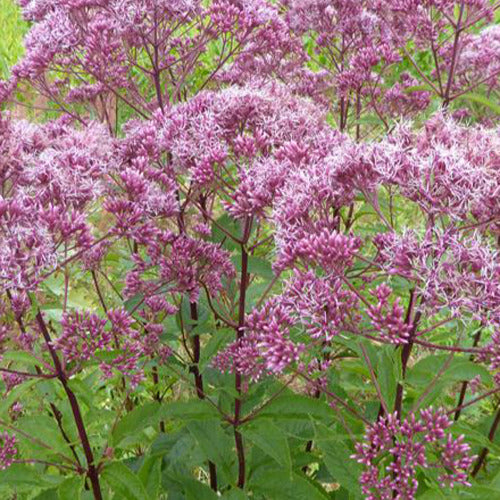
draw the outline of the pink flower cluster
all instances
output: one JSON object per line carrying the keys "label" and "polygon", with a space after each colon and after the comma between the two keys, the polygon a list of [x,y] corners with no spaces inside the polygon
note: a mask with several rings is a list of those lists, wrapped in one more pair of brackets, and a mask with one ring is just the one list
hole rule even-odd
{"label": "pink flower cluster", "polygon": [[0,433],[0,470],[6,469],[12,465],[14,458],[17,454],[16,439],[14,435],[10,435],[6,432],[2,432],[4,433]]}
{"label": "pink flower cluster", "polygon": [[[84,103],[112,127],[111,109],[116,99],[144,116],[149,115],[158,108],[165,109],[214,81],[240,83],[256,76],[262,79],[274,74],[282,76],[294,70],[300,60],[295,54],[302,51],[300,40],[293,38],[277,7],[264,0],[241,1],[215,0],[209,4],[196,0],[124,0],[75,2],[71,0],[60,0],[53,2],[21,0],[24,15],[33,25],[27,36],[25,57],[12,69],[13,77],[6,90],[11,92],[18,82],[28,80],[41,93],[60,105],[65,112],[75,102]],[[195,71],[206,73],[206,78],[196,80]],[[56,76],[50,80],[44,77],[49,71]],[[214,57],[206,57],[206,52],[211,52]],[[74,107],[76,114],[82,108]]]}
{"label": "pink flower cluster", "polygon": [[170,348],[161,342],[161,337],[164,327],[160,324],[146,324],[142,334],[134,328],[135,321],[125,310],[111,310],[107,312],[108,320],[102,319],[95,314],[74,312],[65,314],[62,319],[62,334],[52,342],[54,347],[62,352],[66,362],[79,364],[83,362],[101,358],[100,368],[106,377],[112,377],[113,369],[130,378],[132,384],[136,385],[142,378],[141,365],[141,359],[145,357],[155,358],[163,363],[171,354]]}
{"label": "pink flower cluster", "polygon": [[304,345],[297,345],[290,340],[290,329],[292,322],[286,309],[275,300],[271,300],[260,310],[252,312],[247,319],[244,337],[231,344],[214,358],[213,365],[221,370],[248,376],[254,381],[258,380],[263,374],[278,374],[291,364],[298,361],[300,352],[304,349]]}
{"label": "pink flower cluster", "polygon": [[368,307],[367,313],[371,320],[373,325],[377,331],[380,338],[392,343],[397,344],[406,343],[410,334],[411,326],[405,320],[404,315],[405,313],[403,307],[400,305],[398,297],[391,306],[388,300],[392,292],[391,288],[384,283],[372,291],[372,295],[377,298],[377,304],[373,306]]}
{"label": "pink flower cluster", "polygon": [[451,426],[451,422],[442,410],[428,409],[421,411],[418,418],[413,414],[401,421],[395,413],[379,420],[368,429],[363,443],[356,444],[356,453],[352,456],[366,468],[360,479],[363,493],[368,500],[389,499],[411,500],[415,498],[418,486],[417,469],[438,468],[442,470],[439,479],[441,486],[468,485],[467,471],[475,458],[470,455],[470,447],[463,442],[463,435],[455,438],[446,430]]}
{"label": "pink flower cluster", "polygon": [[90,247],[94,239],[86,219],[86,211],[103,192],[105,175],[111,160],[111,139],[100,125],[92,125],[82,130],[73,129],[65,118],[39,127],[25,122],[12,122],[5,116],[0,118],[0,150],[2,154],[0,166],[0,281],[8,288],[25,288],[33,285],[42,272],[53,269],[66,252]]}

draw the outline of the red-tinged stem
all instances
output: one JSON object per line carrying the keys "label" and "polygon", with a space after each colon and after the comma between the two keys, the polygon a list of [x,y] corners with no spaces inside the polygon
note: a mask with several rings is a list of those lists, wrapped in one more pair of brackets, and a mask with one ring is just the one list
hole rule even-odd
{"label": "red-tinged stem", "polygon": [[498,387],[496,388],[491,390],[465,403],[458,407],[456,407],[451,410],[447,412],[447,416],[451,416],[452,414],[456,413],[457,410],[462,410],[471,406],[472,406],[478,402],[500,392],[500,388]]}
{"label": "red-tinged stem", "polygon": [[[404,379],[406,375],[406,371],[416,334],[417,327],[421,317],[421,312],[417,311],[414,318],[413,325],[409,334],[408,342],[404,345],[401,353],[402,371],[402,378]],[[401,414],[403,394],[403,383],[398,383],[396,393],[394,410],[399,417]],[[410,297],[405,321],[406,325],[410,323],[414,306],[415,298],[414,290],[411,290]]]}
{"label": "red-tinged stem", "polygon": [[[199,370],[200,354],[201,353],[200,338],[199,334],[192,337],[193,357],[193,363],[191,369],[194,377],[196,390],[198,398],[201,400],[205,399],[205,395],[203,385],[203,377]],[[210,461],[208,462],[209,468],[210,485],[213,491],[218,492],[217,479],[217,472],[216,465]],[[190,314],[194,329],[197,325],[198,321],[198,311],[197,304],[193,302],[190,302]]]}
{"label": "red-tinged stem", "polygon": [[454,76],[456,66],[458,57],[460,36],[462,29],[462,22],[465,6],[464,0],[462,0],[460,6],[460,10],[455,32],[453,46],[452,58],[449,71],[447,83],[445,91],[443,98],[443,106],[446,110],[449,105],[450,101],[450,97]]}
{"label": "red-tinged stem", "polygon": [[[468,381],[464,381],[462,384],[456,411],[454,417],[454,421],[458,421],[460,417],[461,413],[461,407],[464,402],[467,390],[469,384]],[[481,337],[481,330],[479,330],[474,337],[473,347],[477,347]],[[473,360],[473,355],[471,355],[469,359]]]}
{"label": "red-tinged stem", "polygon": [[92,450],[86,430],[81,412],[76,396],[70,388],[64,371],[58,356],[53,347],[50,335],[41,312],[39,310],[35,318],[43,336],[51,357],[53,361],[57,376],[66,393],[68,400],[70,404],[74,419],[87,462],[87,474],[91,484],[94,497],[95,500],[102,500],[102,494],[99,481],[99,475],[96,467]]}
{"label": "red-tinged stem", "polygon": [[[244,448],[242,436],[238,429],[241,417],[241,411],[242,375],[236,372],[235,379],[235,389],[239,396],[235,400],[234,427],[234,433],[238,462],[238,482],[237,484],[240,489],[245,487],[246,464]],[[245,309],[246,299],[246,294],[248,275],[248,254],[244,245],[241,245],[241,273],[239,298],[238,319],[238,326],[236,330],[236,335],[238,340],[242,339],[244,335]],[[246,221],[243,239],[247,239],[249,231],[249,222]]]}
{"label": "red-tinged stem", "polygon": [[[481,451],[471,474],[473,478],[478,474],[484,463],[489,452],[489,450],[486,446]],[[493,442],[496,432],[500,423],[500,409],[498,409],[495,417],[489,432],[488,438],[490,442]]]}

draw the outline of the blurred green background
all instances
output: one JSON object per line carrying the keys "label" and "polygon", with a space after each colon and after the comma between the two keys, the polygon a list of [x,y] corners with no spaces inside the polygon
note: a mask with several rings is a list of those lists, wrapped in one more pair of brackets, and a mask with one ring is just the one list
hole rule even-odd
{"label": "blurred green background", "polygon": [[19,58],[23,53],[23,47],[22,40],[28,28],[27,24],[22,18],[19,8],[14,0],[0,0],[0,78],[6,78],[9,74],[9,67],[17,62]]}

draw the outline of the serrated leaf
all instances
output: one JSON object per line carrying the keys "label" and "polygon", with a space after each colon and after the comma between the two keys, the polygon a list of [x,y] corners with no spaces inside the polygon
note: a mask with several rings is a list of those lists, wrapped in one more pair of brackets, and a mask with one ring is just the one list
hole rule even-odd
{"label": "serrated leaf", "polygon": [[265,499],[280,500],[329,500],[329,495],[319,484],[315,483],[307,477],[297,473],[292,474],[292,478],[284,469],[260,468],[254,475],[251,480],[251,488],[253,492],[263,495]]}
{"label": "serrated leaf", "polygon": [[115,494],[115,500],[148,500],[149,496],[143,484],[137,475],[133,473],[130,469],[120,462],[113,462],[106,466],[101,473],[102,480],[109,485]]}
{"label": "serrated leaf", "polygon": [[309,421],[311,416],[316,417],[320,419],[324,418],[329,419],[333,414],[331,408],[324,402],[320,400],[297,394],[285,394],[272,402],[259,413],[257,418],[267,418],[271,417],[278,420],[283,419],[303,419]]}
{"label": "serrated leaf", "polygon": [[138,476],[142,482],[150,498],[154,500],[158,498],[161,484],[161,460],[156,457],[147,457],[138,472]]}
{"label": "serrated leaf", "polygon": [[321,424],[315,424],[315,437],[314,442],[321,452],[322,459],[328,470],[336,481],[359,498],[361,498],[361,493],[359,483],[359,477],[361,473],[361,467],[355,460],[351,458],[351,453],[344,443],[344,436],[339,435],[331,429]]}
{"label": "serrated leaf", "polygon": [[40,361],[36,357],[29,353],[24,351],[7,351],[2,354],[2,360],[6,361],[10,361],[27,365],[31,366],[40,365]]}
{"label": "serrated leaf", "polygon": [[156,402],[151,402],[135,408],[121,419],[116,426],[112,434],[114,446],[119,447],[129,446],[141,442],[141,432],[149,426],[153,426],[161,420],[160,415],[160,405]]}
{"label": "serrated leaf", "polygon": [[187,427],[190,432],[197,441],[207,460],[210,460],[218,465],[218,471],[224,473],[228,481],[232,480],[231,465],[234,456],[233,452],[234,440],[227,435],[222,428],[219,421],[211,419],[212,420],[191,421],[187,423]]}
{"label": "serrated leaf", "polygon": [[71,477],[65,480],[59,487],[57,492],[59,500],[81,500],[81,494],[84,487],[84,477]]}
{"label": "serrated leaf", "polygon": [[133,311],[135,312],[140,306],[139,305],[143,302],[144,298],[144,294],[139,293],[124,302],[124,307],[126,311],[130,313]]}
{"label": "serrated leaf", "polygon": [[287,437],[285,433],[269,419],[260,419],[240,428],[243,436],[260,448],[265,453],[274,459],[280,465],[291,472],[292,468],[292,462]]}
{"label": "serrated leaf", "polygon": [[174,417],[180,418],[185,421],[188,420],[198,420],[218,418],[219,415],[217,411],[211,404],[206,401],[196,400],[185,401],[187,402],[176,401],[163,405],[160,412],[161,418],[171,417],[176,418]]}
{"label": "serrated leaf", "polygon": [[[274,277],[274,273],[271,265],[268,261],[262,258],[252,256],[248,255],[248,271],[250,274],[254,274],[263,278],[270,280]],[[241,254],[232,255],[231,259],[237,271],[241,273]]]}

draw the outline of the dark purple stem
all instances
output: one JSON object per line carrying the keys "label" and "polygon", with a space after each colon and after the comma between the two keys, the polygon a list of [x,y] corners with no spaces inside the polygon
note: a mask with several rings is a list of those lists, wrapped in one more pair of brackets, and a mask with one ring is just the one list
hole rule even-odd
{"label": "dark purple stem", "polygon": [[42,315],[39,310],[35,318],[43,336],[51,357],[53,361],[57,376],[65,391],[70,404],[74,419],[87,462],[87,474],[91,484],[94,497],[95,500],[102,500],[102,494],[99,481],[99,476],[98,471],[95,465],[93,453],[91,447],[85,427],[79,405],[76,396],[70,388],[64,371],[60,361],[52,345],[50,335]]}

